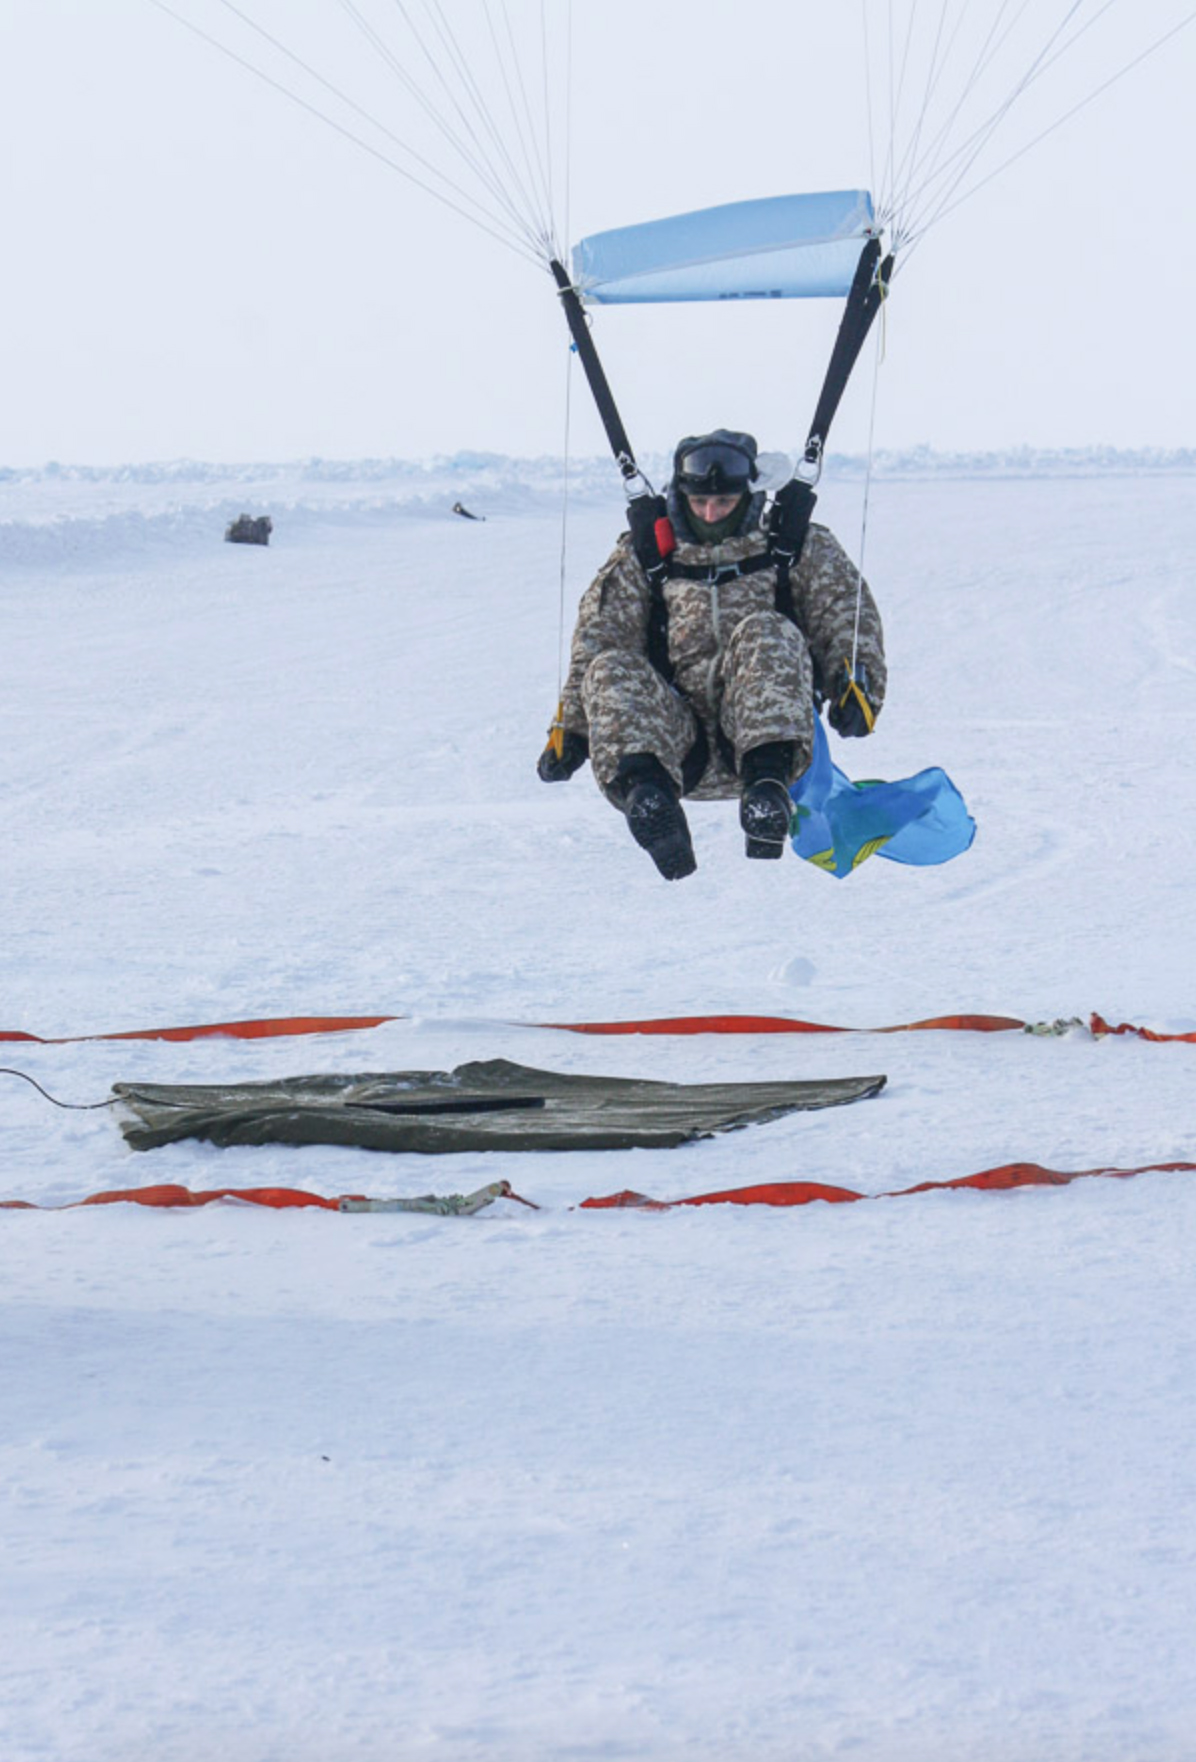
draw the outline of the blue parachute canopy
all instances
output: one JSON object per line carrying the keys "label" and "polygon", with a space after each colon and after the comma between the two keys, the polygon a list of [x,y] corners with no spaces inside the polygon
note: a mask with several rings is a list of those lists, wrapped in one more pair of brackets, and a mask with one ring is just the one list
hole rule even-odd
{"label": "blue parachute canopy", "polygon": [[871,196],[865,191],[851,190],[780,196],[723,205],[592,235],[580,241],[572,252],[573,280],[584,301],[600,304],[679,301],[790,298],[847,295],[866,240],[875,233]]}

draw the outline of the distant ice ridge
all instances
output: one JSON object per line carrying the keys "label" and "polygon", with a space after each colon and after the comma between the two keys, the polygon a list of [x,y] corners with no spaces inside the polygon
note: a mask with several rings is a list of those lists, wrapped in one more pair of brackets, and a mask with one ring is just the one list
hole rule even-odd
{"label": "distant ice ridge", "polygon": [[[1110,446],[1055,449],[1036,448],[1026,445],[985,452],[943,452],[923,445],[908,449],[877,452],[873,462],[873,474],[883,478],[926,477],[997,478],[1022,479],[1036,477],[1085,477],[1102,475],[1196,474],[1196,448],[1159,448],[1121,449]],[[865,472],[867,461],[864,455],[829,455],[827,474],[856,475]]]}
{"label": "distant ice ridge", "polygon": [[[388,486],[404,503],[421,494],[437,494],[445,485],[559,494],[563,474],[560,456],[518,457],[472,450],[425,459],[377,458],[331,460],[318,457],[274,463],[215,463],[188,459],[103,466],[50,462],[38,467],[0,467],[0,497],[12,489],[40,485],[66,490],[69,486],[128,491],[135,487],[168,490],[210,488],[213,492],[236,485],[273,485],[305,490],[309,496],[347,486]],[[1026,474],[1083,475],[1096,473],[1196,472],[1196,448],[1118,448],[1110,446],[1046,449],[1027,445],[975,452],[940,451],[924,443],[911,448],[877,451],[872,469],[883,474],[1021,476]],[[612,460],[606,454],[570,460],[569,486],[584,493],[589,486],[600,496],[619,481]],[[860,472],[867,466],[864,454],[828,454],[827,471]],[[642,454],[642,465],[655,482],[667,476],[670,462],[667,453]],[[795,443],[787,449],[795,459],[802,449]]]}
{"label": "distant ice ridge", "polygon": [[[102,466],[54,463],[28,468],[0,468],[0,563],[41,565],[142,553],[207,542],[239,514],[269,513],[292,533],[308,527],[410,519],[450,520],[455,502],[489,519],[559,513],[566,478],[559,457],[522,458],[465,450],[421,461],[385,458],[223,464],[185,460]],[[881,480],[1074,478],[1113,475],[1196,475],[1196,449],[1038,449],[1027,446],[982,453],[945,453],[923,446],[876,454],[873,475]],[[568,469],[568,495],[573,505],[622,507],[621,479],[609,456],[572,459]],[[830,455],[827,480],[861,478],[867,461],[860,455]],[[669,475],[669,455],[649,453],[641,462],[650,480],[659,487]]]}

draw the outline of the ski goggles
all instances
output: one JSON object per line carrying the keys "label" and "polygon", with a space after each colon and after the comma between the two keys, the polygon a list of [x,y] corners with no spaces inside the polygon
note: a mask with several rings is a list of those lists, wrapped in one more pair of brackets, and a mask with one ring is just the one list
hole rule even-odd
{"label": "ski goggles", "polygon": [[714,495],[742,491],[756,474],[755,462],[747,452],[726,442],[710,442],[695,447],[682,454],[676,462],[675,480],[683,490],[703,490]]}

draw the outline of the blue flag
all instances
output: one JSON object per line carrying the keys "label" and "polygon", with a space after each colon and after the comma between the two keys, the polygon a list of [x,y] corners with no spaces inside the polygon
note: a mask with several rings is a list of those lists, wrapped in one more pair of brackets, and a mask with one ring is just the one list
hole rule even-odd
{"label": "blue flag", "polygon": [[790,789],[796,810],[790,837],[797,855],[841,879],[874,854],[902,863],[923,866],[943,863],[969,849],[977,829],[958,790],[944,771],[934,766],[904,780],[852,782],[831,760],[828,740],[820,719],[815,717],[815,743],[812,764]]}

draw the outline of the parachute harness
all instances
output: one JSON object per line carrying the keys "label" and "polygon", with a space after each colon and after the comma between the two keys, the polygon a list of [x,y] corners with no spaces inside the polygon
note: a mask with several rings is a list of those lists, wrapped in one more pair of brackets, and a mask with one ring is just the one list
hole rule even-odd
{"label": "parachute harness", "polygon": [[[655,670],[670,683],[674,672],[668,653],[668,616],[663,587],[670,576],[716,583],[724,575],[738,575],[776,568],[776,610],[797,624],[790,577],[802,554],[814,508],[828,432],[867,336],[887,298],[894,265],[894,252],[884,254],[880,235],[874,229],[861,251],[803,454],[793,478],[777,492],[769,522],[767,549],[760,555],[714,570],[671,562],[676,541],[665,502],[639,468],[596,347],[580,291],[557,256],[550,263],[574,347],[579,356],[628,496],[628,518],[633,550],[648,579],[651,596],[648,631],[648,657]],[[878,368],[884,348],[879,347],[874,371],[865,494],[851,656],[843,658],[849,678],[840,705],[854,695],[869,730],[874,726],[875,714],[856,678],[863,586],[863,561],[874,445]],[[560,758],[564,740],[563,708],[565,563],[562,545],[558,648],[558,705],[549,732],[549,749]]]}

